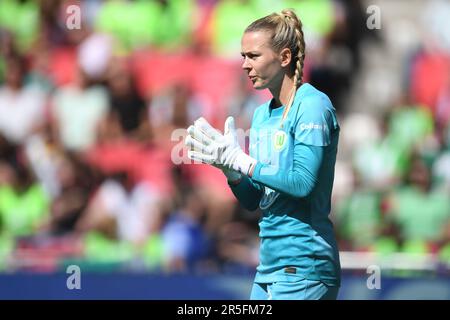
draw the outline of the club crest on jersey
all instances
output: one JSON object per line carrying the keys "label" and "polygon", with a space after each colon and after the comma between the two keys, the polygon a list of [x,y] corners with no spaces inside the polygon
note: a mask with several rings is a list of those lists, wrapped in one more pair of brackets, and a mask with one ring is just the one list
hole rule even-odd
{"label": "club crest on jersey", "polygon": [[274,135],[273,137],[274,141],[273,140],[274,149],[277,151],[281,151],[284,147],[286,145],[287,137],[287,133],[281,130],[278,130]]}

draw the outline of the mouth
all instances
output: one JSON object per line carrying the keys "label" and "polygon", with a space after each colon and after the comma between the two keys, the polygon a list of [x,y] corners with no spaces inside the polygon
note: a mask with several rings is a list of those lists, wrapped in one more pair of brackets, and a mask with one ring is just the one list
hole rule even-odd
{"label": "mouth", "polygon": [[255,76],[249,76],[249,78],[252,82],[256,81],[257,77]]}

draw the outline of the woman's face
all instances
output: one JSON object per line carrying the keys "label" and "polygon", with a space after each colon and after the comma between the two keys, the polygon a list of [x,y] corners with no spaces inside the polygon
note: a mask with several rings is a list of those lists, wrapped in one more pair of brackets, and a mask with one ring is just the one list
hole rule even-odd
{"label": "woman's face", "polygon": [[281,56],[272,49],[270,45],[270,32],[265,31],[244,32],[241,43],[241,54],[244,60],[242,67],[246,72],[252,82],[255,89],[273,89],[281,86],[283,76],[285,72],[282,66],[282,61]]}

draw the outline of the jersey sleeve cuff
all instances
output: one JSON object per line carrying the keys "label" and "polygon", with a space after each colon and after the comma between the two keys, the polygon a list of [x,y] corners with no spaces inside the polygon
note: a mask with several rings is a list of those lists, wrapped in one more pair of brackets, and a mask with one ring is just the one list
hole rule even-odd
{"label": "jersey sleeve cuff", "polygon": [[258,161],[256,164],[251,178],[255,180],[259,181],[261,168],[263,167],[263,165],[262,163]]}

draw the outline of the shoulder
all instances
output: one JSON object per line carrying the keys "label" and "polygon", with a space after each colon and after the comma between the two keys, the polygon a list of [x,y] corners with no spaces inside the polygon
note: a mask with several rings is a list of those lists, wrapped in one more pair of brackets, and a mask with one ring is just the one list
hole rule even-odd
{"label": "shoulder", "polygon": [[296,124],[305,122],[309,123],[326,123],[330,127],[337,129],[339,126],[335,109],[333,106],[331,101],[327,95],[306,82],[299,90],[296,95],[294,107],[295,111],[293,116],[295,117],[294,122]]}
{"label": "shoulder", "polygon": [[298,94],[297,94],[295,103],[298,108],[300,113],[323,113],[328,111],[335,112],[335,110],[330,99],[326,94],[312,86],[311,84],[305,83],[299,90]]}

